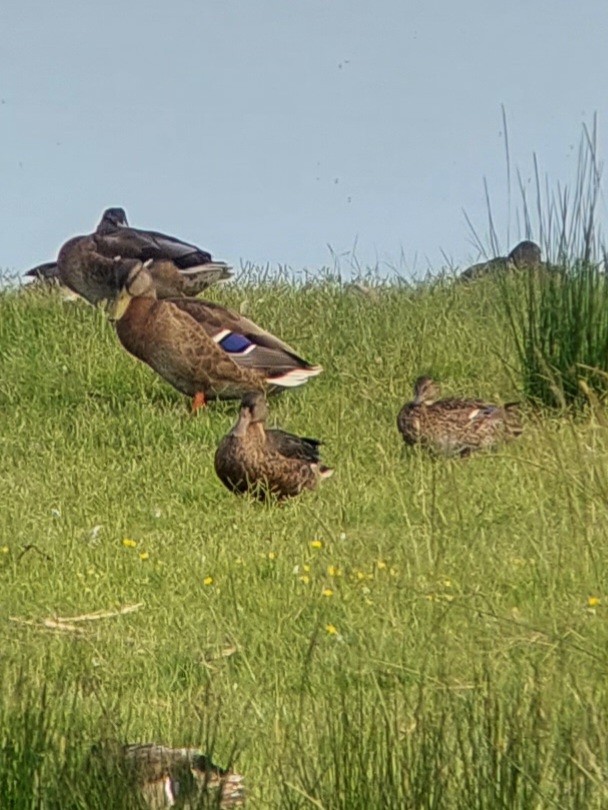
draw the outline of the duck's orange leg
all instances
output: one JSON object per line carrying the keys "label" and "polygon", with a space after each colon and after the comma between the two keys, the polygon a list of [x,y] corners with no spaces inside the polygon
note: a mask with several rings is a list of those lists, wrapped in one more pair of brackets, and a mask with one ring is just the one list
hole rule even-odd
{"label": "duck's orange leg", "polygon": [[196,413],[197,410],[206,406],[206,398],[204,392],[198,391],[194,396],[192,402],[192,413]]}

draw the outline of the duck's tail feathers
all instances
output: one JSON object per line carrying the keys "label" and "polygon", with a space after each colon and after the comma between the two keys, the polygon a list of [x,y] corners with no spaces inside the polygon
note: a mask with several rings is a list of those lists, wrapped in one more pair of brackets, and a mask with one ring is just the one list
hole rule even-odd
{"label": "duck's tail feathers", "polygon": [[49,262],[37,266],[27,271],[24,275],[28,277],[32,277],[42,281],[58,281],[58,267],[57,262]]}
{"label": "duck's tail feathers", "polygon": [[188,295],[196,295],[216,283],[231,278],[232,274],[230,266],[223,262],[210,262],[178,270],[182,278]]}
{"label": "duck's tail feathers", "polygon": [[316,365],[317,366],[297,367],[292,369],[278,376],[268,377],[267,381],[270,385],[288,388],[300,386],[305,383],[311,378],[320,374],[323,370],[322,366]]}
{"label": "duck's tail feathers", "polygon": [[215,261],[181,269],[180,268],[180,273],[187,277],[194,277],[200,274],[205,274],[210,275],[217,274],[217,279],[226,279],[232,277],[232,266],[231,266],[224,262],[216,262]]}

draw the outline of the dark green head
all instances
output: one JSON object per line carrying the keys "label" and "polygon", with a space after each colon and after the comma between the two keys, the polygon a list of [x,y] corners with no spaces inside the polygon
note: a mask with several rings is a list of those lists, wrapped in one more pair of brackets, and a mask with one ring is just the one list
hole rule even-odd
{"label": "dark green head", "polygon": [[128,227],[128,222],[125,210],[119,207],[113,207],[105,210],[99,223],[96,230],[96,233],[102,235],[115,232],[119,228],[124,227]]}

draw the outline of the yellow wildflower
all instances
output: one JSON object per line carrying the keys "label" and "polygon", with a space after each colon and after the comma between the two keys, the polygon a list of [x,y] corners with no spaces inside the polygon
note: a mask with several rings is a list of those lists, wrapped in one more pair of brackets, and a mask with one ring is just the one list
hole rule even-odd
{"label": "yellow wildflower", "polygon": [[328,623],[325,627],[325,629],[328,635],[337,635],[338,631],[335,625]]}
{"label": "yellow wildflower", "polygon": [[595,596],[592,596],[588,597],[587,602],[588,607],[596,607],[600,605],[601,601],[599,597]]}
{"label": "yellow wildflower", "polygon": [[149,559],[149,553],[147,552],[140,552],[139,557],[141,561],[145,561]]}
{"label": "yellow wildflower", "polygon": [[310,580],[310,578],[308,575],[304,574],[299,577],[299,580],[304,584],[309,584]]}
{"label": "yellow wildflower", "polygon": [[278,557],[277,552],[273,551],[269,551],[268,554],[268,559],[273,560],[274,560]]}
{"label": "yellow wildflower", "polygon": [[382,570],[387,568],[387,563],[383,560],[377,560],[376,565],[379,570]]}
{"label": "yellow wildflower", "polygon": [[124,538],[122,541],[122,545],[126,548],[135,548],[137,545],[137,541],[134,540],[129,538]]}
{"label": "yellow wildflower", "polygon": [[333,596],[334,595],[334,591],[330,588],[325,588],[323,589],[322,594],[323,596],[328,598]]}
{"label": "yellow wildflower", "polygon": [[308,564],[303,564],[302,569],[305,573],[309,573],[310,571],[310,565]]}
{"label": "yellow wildflower", "polygon": [[323,545],[322,541],[317,539],[318,540],[313,540],[310,544],[311,548],[315,549],[316,550],[320,549],[324,546]]}
{"label": "yellow wildflower", "polygon": [[9,552],[9,547],[6,545],[5,545],[0,548],[0,553],[4,554],[8,554]]}
{"label": "yellow wildflower", "polygon": [[213,585],[214,581],[213,577],[211,576],[206,576],[203,580],[203,585],[205,586],[209,586]]}
{"label": "yellow wildflower", "polygon": [[329,565],[327,568],[327,574],[331,577],[338,577],[342,576],[342,572],[340,568],[334,565]]}

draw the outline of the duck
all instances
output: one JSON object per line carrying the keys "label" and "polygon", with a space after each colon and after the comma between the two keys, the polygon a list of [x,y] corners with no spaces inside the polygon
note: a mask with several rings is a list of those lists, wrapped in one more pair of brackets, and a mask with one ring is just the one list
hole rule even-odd
{"label": "duck", "polygon": [[104,777],[117,770],[125,776],[127,782],[139,792],[146,806],[153,809],[194,804],[204,800],[205,793],[213,802],[213,806],[223,808],[242,807],[245,802],[244,779],[242,775],[215,765],[209,757],[195,748],[173,748],[153,743],[139,743],[123,745],[113,740],[94,746],[89,755],[87,765],[89,771]]}
{"label": "duck", "polygon": [[534,242],[529,240],[524,240],[516,245],[506,257],[501,256],[470,266],[458,278],[462,281],[470,281],[496,273],[537,269],[548,266],[543,261],[540,247]]}
{"label": "duck", "polygon": [[[103,212],[102,217],[96,228],[95,233],[101,235],[112,232],[119,226],[128,226],[126,212],[121,208],[108,208]],[[24,273],[25,276],[35,279],[37,281],[52,284],[60,284],[58,261],[52,261],[43,263],[32,268]]]}
{"label": "duck", "polygon": [[264,395],[259,392],[249,392],[242,399],[239,415],[236,423],[227,435],[222,438],[215,453],[214,466],[220,481],[235,494],[250,494],[262,501],[271,495],[280,500],[299,495],[302,491],[315,489],[319,481],[333,475],[333,469],[321,464],[319,451],[320,441],[295,435],[279,429],[267,429],[268,406]]}
{"label": "duck", "polygon": [[188,298],[158,299],[155,283],[145,264],[130,259],[118,267],[118,290],[107,309],[119,341],[128,352],[148,365],[179,391],[192,398],[192,410],[196,411],[211,399],[239,399],[249,391],[274,392],[301,385],[322,372],[322,366],[309,364],[288,345],[247,318],[214,302]]}
{"label": "duck", "polygon": [[71,238],[60,249],[57,261],[39,265],[24,274],[46,282],[57,281],[94,305],[111,297],[113,288],[114,260],[131,259],[149,263],[148,269],[154,280],[159,298],[196,296],[214,283],[232,277],[231,268],[224,262],[213,260],[211,254],[193,245],[162,233],[130,227],[124,209],[116,207],[106,209],[95,231],[91,234]]}
{"label": "duck", "polygon": [[502,442],[517,438],[523,432],[518,412],[518,403],[508,403],[502,406],[475,399],[470,400],[453,398],[440,399],[441,391],[437,382],[427,375],[416,379],[414,390],[414,399],[403,406],[398,414],[397,426],[407,445],[422,445],[438,454],[465,457],[478,450],[493,447]]}

